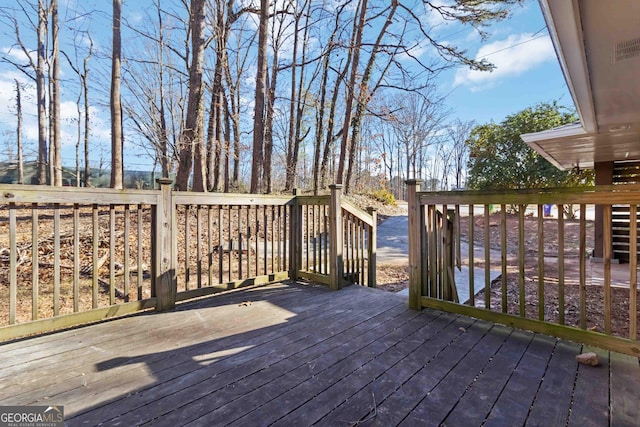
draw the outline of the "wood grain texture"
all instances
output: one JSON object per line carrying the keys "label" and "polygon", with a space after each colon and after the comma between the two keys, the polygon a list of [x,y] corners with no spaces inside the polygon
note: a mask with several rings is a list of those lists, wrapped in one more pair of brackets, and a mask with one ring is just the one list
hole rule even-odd
{"label": "wood grain texture", "polygon": [[[250,288],[179,304],[172,310],[142,314],[85,327],[0,345],[4,360],[0,367],[0,404],[65,405],[66,425],[320,425],[324,426],[373,425],[637,425],[637,392],[640,375],[637,359],[459,315],[431,309],[420,311],[408,309],[406,299],[380,290],[352,285],[334,293],[324,286],[288,282]],[[594,368],[576,364],[575,354],[589,350],[598,352],[602,365]]]}

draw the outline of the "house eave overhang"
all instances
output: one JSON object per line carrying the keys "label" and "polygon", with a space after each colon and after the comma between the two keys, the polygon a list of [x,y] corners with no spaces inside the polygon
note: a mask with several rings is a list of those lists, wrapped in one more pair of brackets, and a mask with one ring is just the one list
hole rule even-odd
{"label": "house eave overhang", "polygon": [[529,146],[558,168],[562,170],[566,170],[576,166],[581,167],[593,167],[593,163],[586,162],[580,163],[580,159],[568,160],[566,157],[555,154],[551,147],[559,148],[563,151],[562,146],[570,146],[574,144],[582,138],[588,137],[593,135],[586,131],[581,123],[577,123],[559,128],[521,135],[522,140]]}
{"label": "house eave overhang", "polygon": [[546,0],[539,0],[541,9],[566,82],[576,107],[580,121],[585,132],[597,132],[598,128],[592,90],[586,56],[579,4],[577,0],[560,1]]}

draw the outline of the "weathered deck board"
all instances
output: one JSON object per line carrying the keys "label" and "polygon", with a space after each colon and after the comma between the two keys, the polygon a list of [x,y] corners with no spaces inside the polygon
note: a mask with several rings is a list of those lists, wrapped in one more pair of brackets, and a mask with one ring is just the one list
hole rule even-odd
{"label": "weathered deck board", "polygon": [[[335,357],[339,352],[339,346],[345,347],[364,336],[375,339],[375,334],[357,335],[367,331],[369,321],[375,325],[379,318],[392,317],[401,314],[406,315],[400,300],[390,301],[380,300],[374,297],[368,310],[338,321],[323,322],[320,316],[316,319],[327,326],[319,329],[315,324],[307,324],[305,342],[296,342],[291,345],[282,347],[275,346],[262,357],[251,360],[246,364],[236,364],[233,368],[211,379],[184,389],[167,397],[164,401],[157,401],[148,407],[150,416],[167,413],[162,418],[161,423],[173,424],[178,423],[183,424],[207,414],[217,408],[216,416],[230,421],[241,416],[250,407],[254,407],[256,399],[266,393],[270,398],[277,396],[278,391],[286,390],[290,386],[286,379],[306,378],[307,374],[298,372],[308,370],[309,366],[319,369],[321,365],[314,358],[318,354],[328,353]],[[168,413],[174,407],[189,405],[190,409],[188,414]],[[262,391],[266,383],[272,390]],[[354,299],[354,307],[360,303]]]}
{"label": "weathered deck board", "polygon": [[[337,406],[372,379],[382,374],[389,367],[397,363],[417,346],[419,340],[411,339],[416,335],[423,336],[430,333],[434,326],[423,327],[425,320],[419,319],[380,337],[370,344],[354,353],[350,357],[343,360],[332,369],[324,372],[313,381],[304,383],[282,395],[286,399],[299,402],[300,406],[289,413],[283,412],[284,417],[278,421],[275,425],[310,425],[322,417],[329,410]],[[270,414],[268,408],[263,407],[261,411],[257,411],[246,419],[240,420],[239,425],[257,421],[266,416],[272,421],[278,420]]]}
{"label": "weathered deck board", "polygon": [[[0,404],[64,404],[68,425],[263,425],[481,425],[639,425],[637,385],[640,381],[640,368],[636,359],[474,319],[433,310],[409,311],[405,299],[377,290],[352,286],[337,292],[306,284],[286,283],[245,290],[183,304],[174,311],[144,314],[44,336],[0,345]],[[574,355],[591,349],[600,353],[600,367],[577,366]]]}
{"label": "weathered deck board", "polygon": [[626,355],[615,353],[610,353],[610,385],[611,401],[610,405],[611,415],[611,425],[620,426],[636,426],[640,425],[640,395],[639,382],[637,374],[640,368],[638,364],[638,359]]}
{"label": "weathered deck board", "polygon": [[474,348],[463,356],[459,363],[434,387],[429,391],[423,399],[399,425],[403,426],[424,425],[440,425],[468,389],[486,368],[489,363],[501,348],[509,334],[508,328],[494,326],[483,337]]}
{"label": "weathered deck board", "polygon": [[549,359],[555,347],[555,339],[537,334],[531,341],[525,353],[518,363],[515,370],[510,373],[511,375],[505,386],[497,398],[485,424],[486,426],[524,425],[527,419],[528,413],[537,392],[541,378],[543,378]]}
{"label": "weathered deck board", "polygon": [[[302,360],[296,362],[297,367],[289,371],[285,371],[276,379],[270,383],[252,390],[240,399],[212,411],[208,410],[204,416],[196,421],[196,424],[212,422],[220,418],[230,421],[243,417],[251,408],[260,408],[238,423],[253,425],[266,423],[273,421],[286,414],[290,407],[283,405],[278,407],[264,406],[275,399],[288,402],[302,402],[313,397],[315,393],[309,391],[311,383],[315,385],[327,383],[332,384],[337,381],[336,376],[341,372],[346,372],[352,364],[365,363],[367,359],[358,356],[366,352],[370,358],[374,356],[375,347],[381,347],[390,334],[400,335],[399,331],[410,331],[420,326],[410,320],[416,317],[405,311],[399,315],[385,319],[372,319],[363,324],[376,323],[374,329],[362,334],[352,330],[344,332],[348,335],[348,340],[333,348],[326,345],[318,349],[315,359],[311,353],[306,363]],[[244,388],[250,387],[250,383],[243,381]],[[314,378],[313,382],[307,382],[308,378]],[[215,404],[209,408],[216,408]]]}
{"label": "weathered deck board", "polygon": [[[320,296],[320,304],[316,307],[311,306],[301,311],[302,320],[296,316],[291,317],[293,313],[269,306],[250,317],[250,321],[240,334],[219,337],[208,335],[201,331],[200,336],[191,346],[176,349],[163,350],[161,354],[153,352],[129,360],[121,358],[98,364],[98,369],[111,377],[99,382],[97,391],[105,401],[135,391],[136,381],[154,384],[158,381],[162,387],[153,387],[127,403],[138,405],[131,409],[139,408],[155,400],[175,402],[177,393],[186,388],[202,382],[211,377],[216,377],[216,382],[225,385],[222,381],[233,376],[243,364],[251,364],[251,369],[262,369],[275,359],[285,358],[300,346],[307,343],[309,320],[313,319],[319,322],[330,324],[339,319],[341,314],[353,310],[359,303],[357,298],[331,302],[323,297],[327,294]],[[142,361],[147,369],[136,373],[125,380],[118,381],[118,374],[129,365],[134,366]],[[102,407],[102,411],[115,411],[115,415],[125,414],[126,405],[119,403]],[[225,313],[222,319],[216,319],[225,321],[233,333],[235,321]],[[246,309],[258,309],[259,301],[254,301],[252,306],[226,305]],[[274,319],[268,324],[255,320],[262,317]],[[70,402],[76,404],[88,404],[91,397],[82,396],[87,402]],[[138,410],[135,416],[145,418],[144,411]],[[301,307],[299,302],[292,301],[292,306]],[[212,358],[217,358],[216,363],[211,365]],[[284,321],[288,322],[286,327],[282,327]],[[148,416],[156,416],[161,414],[153,414]]]}
{"label": "weathered deck board", "polygon": [[457,329],[458,334],[449,342],[438,348],[438,352],[431,358],[426,361],[420,369],[403,384],[398,384],[399,388],[388,398],[376,406],[373,412],[367,415],[371,425],[379,426],[398,425],[419,403],[459,362],[484,336],[492,326],[487,322],[477,321],[472,324],[460,325]]}
{"label": "weathered deck board", "polygon": [[[45,358],[51,361],[53,356],[67,357],[67,352],[78,349],[86,349],[86,339],[93,339],[98,332],[100,336],[99,343],[104,344],[114,341],[118,344],[122,343],[122,334],[143,334],[147,331],[140,330],[140,323],[133,319],[146,315],[143,313],[119,320],[119,327],[115,329],[109,327],[109,322],[96,324],[93,328],[86,328],[82,327],[72,330],[73,339],[61,341],[56,334],[45,335],[36,338],[20,340],[6,344],[3,353],[12,358],[0,368],[0,378],[11,375],[9,367]],[[288,298],[295,298],[297,291],[279,284],[261,293],[261,298],[265,300],[275,299],[283,301]],[[183,322],[188,322],[192,320],[184,316],[170,325],[155,325],[154,330],[172,329],[178,326]],[[248,294],[237,294],[228,298],[243,299],[250,299],[250,290]],[[137,341],[133,343],[123,343],[127,346],[137,345]],[[180,311],[183,306],[177,306],[176,311]],[[55,347],[50,346],[52,342],[58,343]]]}
{"label": "weathered deck board", "polygon": [[610,370],[609,355],[607,351],[595,348],[583,347],[582,353],[591,352],[597,352],[600,364],[596,367],[581,365],[578,368],[578,374],[575,387],[574,396],[574,404],[570,416],[568,425],[571,427],[590,427],[588,426],[598,427],[597,420],[607,419],[608,414],[609,387],[604,387],[604,385],[609,383],[609,374]]}
{"label": "weathered deck board", "polygon": [[369,418],[370,414],[376,410],[378,404],[397,391],[402,384],[408,380],[436,355],[439,351],[459,336],[461,332],[460,328],[469,326],[473,321],[467,318],[463,318],[450,314],[443,314],[430,323],[430,330],[424,335],[413,339],[419,339],[418,345],[412,353],[389,368],[381,375],[368,384],[320,421],[319,425],[333,426]]}
{"label": "weathered deck board", "polygon": [[529,413],[529,417],[535,419],[541,425],[565,425],[568,418],[576,375],[577,375],[578,365],[575,360],[575,355],[579,353],[581,348],[578,344],[562,341],[558,341],[539,388],[535,400]]}
{"label": "weathered deck board", "polygon": [[460,425],[479,425],[485,420],[498,396],[506,384],[510,376],[530,343],[533,334],[515,330],[502,330],[508,335],[504,343],[483,369],[468,387],[461,398],[457,402],[449,414],[444,420],[444,424],[453,426]]}
{"label": "weathered deck board", "polygon": [[[39,387],[38,393],[44,392],[51,397],[78,386],[72,380],[78,377],[78,366],[72,363],[64,363],[64,361],[89,359],[95,362],[80,372],[83,387],[91,389],[90,384],[99,380],[102,371],[108,371],[110,363],[115,365],[128,359],[135,367],[135,358],[148,353],[149,345],[160,340],[164,336],[164,342],[155,347],[156,353],[143,360],[148,364],[165,359],[169,356],[165,351],[167,342],[173,348],[193,342],[203,336],[203,329],[196,327],[198,322],[202,322],[198,315],[192,316],[184,316],[179,309],[171,317],[171,321],[157,327],[153,318],[138,319],[132,318],[122,319],[123,329],[114,335],[118,338],[103,340],[104,335],[113,335],[107,323],[88,328],[79,329],[79,334],[73,333],[73,339],[67,340],[76,343],[83,343],[84,347],[61,352],[55,347],[52,356],[45,358],[38,356],[34,362],[25,362],[24,367],[33,369],[34,373],[31,381],[38,381]],[[259,311],[256,316],[251,316],[255,310],[248,311],[244,309],[240,319],[232,324],[219,324],[205,327],[208,337],[221,337],[229,334],[233,335],[234,330],[250,328],[264,323],[264,311]],[[3,387],[14,394],[15,401],[31,403],[23,378],[21,382],[3,381]],[[218,307],[218,315],[223,319],[237,311],[237,304],[248,300],[249,294],[229,296],[226,306]],[[289,300],[296,297],[296,292],[285,288],[281,295],[267,290],[262,301],[267,301],[273,304],[285,304]],[[122,380],[114,377],[113,373],[122,374],[124,369],[104,373],[120,386],[124,386]],[[135,388],[136,377],[130,378]],[[331,303],[331,298],[326,298],[325,304]],[[131,328],[130,324],[138,324],[137,328]],[[322,306],[323,300],[317,302]],[[92,335],[87,333],[93,329]]]}

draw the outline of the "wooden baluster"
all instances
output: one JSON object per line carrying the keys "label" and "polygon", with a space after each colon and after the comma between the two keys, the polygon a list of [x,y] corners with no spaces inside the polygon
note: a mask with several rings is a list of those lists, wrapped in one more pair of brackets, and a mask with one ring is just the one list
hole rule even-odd
{"label": "wooden baluster", "polygon": [[538,271],[538,320],[544,321],[545,315],[545,286],[544,282],[545,276],[545,263],[544,258],[545,254],[544,227],[544,212],[543,205],[538,204]]}
{"label": "wooden baluster", "polygon": [[470,306],[475,306],[475,250],[474,246],[475,238],[474,236],[475,228],[474,210],[475,208],[474,204],[469,204],[469,216],[468,225],[469,235],[468,239],[469,249],[469,302],[468,302]]}
{"label": "wooden baluster", "polygon": [[558,312],[559,314],[558,323],[564,326],[565,322],[565,280],[564,257],[564,207],[562,204],[558,204],[558,218],[557,222],[558,230]]}
{"label": "wooden baluster", "polygon": [[38,207],[37,203],[33,203],[32,206],[32,319],[37,320],[39,316],[39,258],[38,254],[39,244],[39,220]]}
{"label": "wooden baluster", "polygon": [[[507,229],[506,206],[505,204],[501,204],[501,225],[500,229],[501,239],[501,307],[503,313],[507,313],[508,304],[507,297]],[[520,240],[519,240],[520,244],[524,243]]]}

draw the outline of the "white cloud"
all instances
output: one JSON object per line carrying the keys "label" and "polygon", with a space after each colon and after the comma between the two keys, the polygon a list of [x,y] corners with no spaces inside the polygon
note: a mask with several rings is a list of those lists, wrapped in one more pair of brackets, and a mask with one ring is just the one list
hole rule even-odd
{"label": "white cloud", "polygon": [[435,0],[430,3],[434,6],[428,8],[426,13],[425,22],[432,28],[440,26],[449,24],[450,22],[445,19],[440,12],[433,8],[434,7],[448,9],[452,6],[452,2],[449,0]]}
{"label": "white cloud", "polygon": [[[16,99],[15,78],[21,83],[22,110],[23,116],[22,135],[29,151],[29,146],[34,147],[38,139],[38,130],[36,96],[35,84],[20,72],[8,70],[0,76],[0,135],[14,135],[16,128]],[[73,158],[72,151],[77,139],[77,123],[78,117],[76,100],[71,99],[62,99],[60,107],[61,119],[61,142],[63,149],[63,160]],[[90,114],[91,140],[93,144],[104,144],[110,140],[110,124],[108,120],[109,114],[99,107],[90,106]]]}
{"label": "white cloud", "polygon": [[[2,55],[9,60],[18,64],[29,64],[29,58],[22,49],[15,47],[10,48],[6,47],[0,49]],[[29,54],[33,63],[37,62],[37,52],[32,50]]]}
{"label": "white cloud", "polygon": [[456,73],[453,85],[468,85],[475,91],[484,89],[496,83],[500,79],[517,76],[536,67],[545,62],[555,60],[555,52],[549,36],[536,37],[529,33],[521,34],[513,34],[505,39],[484,45],[479,49],[475,59],[480,60],[485,58],[497,67],[491,72],[484,72],[471,70],[467,68],[460,68]]}

